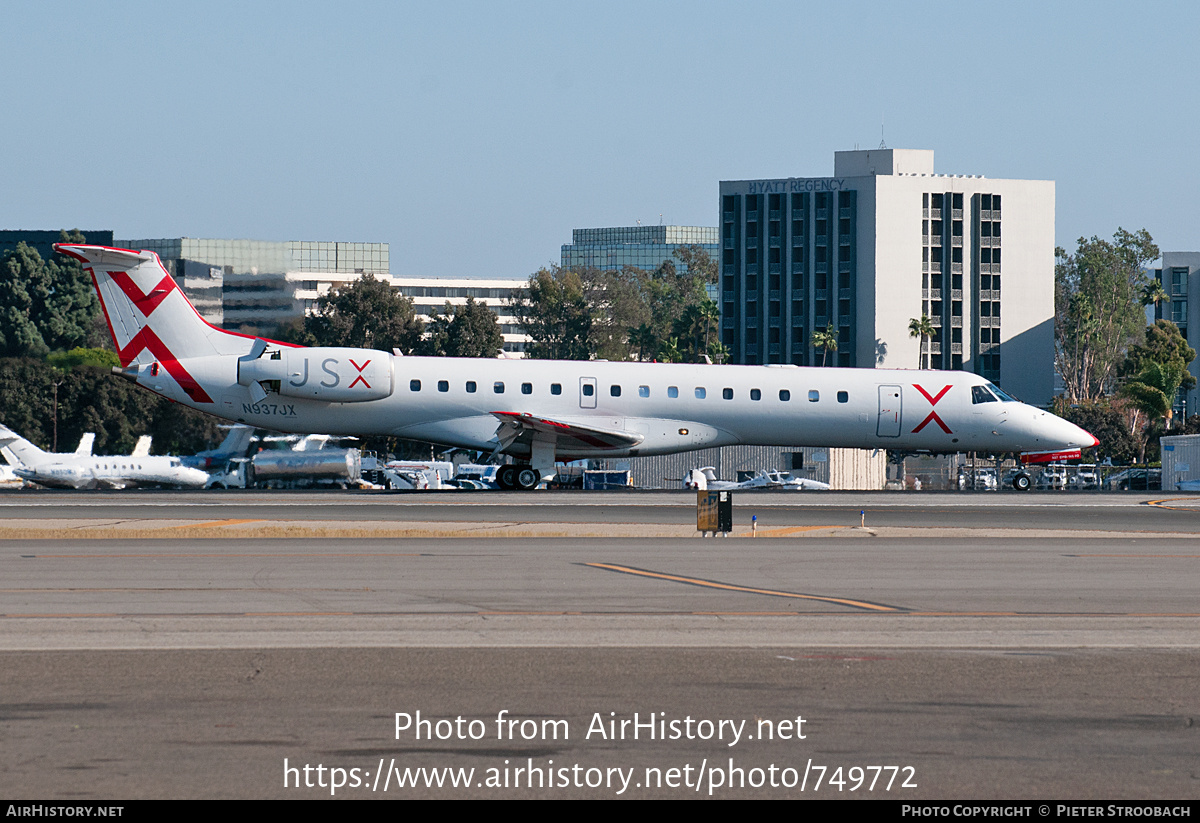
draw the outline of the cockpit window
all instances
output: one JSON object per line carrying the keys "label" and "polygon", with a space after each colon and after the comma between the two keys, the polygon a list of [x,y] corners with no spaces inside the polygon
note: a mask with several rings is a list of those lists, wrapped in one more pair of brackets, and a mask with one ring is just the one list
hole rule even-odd
{"label": "cockpit window", "polygon": [[1016,398],[1005,392],[997,386],[989,383],[986,387],[993,393],[1003,402],[1019,402]]}
{"label": "cockpit window", "polygon": [[992,394],[986,387],[977,385],[972,387],[972,403],[976,404],[996,402],[996,398]]}

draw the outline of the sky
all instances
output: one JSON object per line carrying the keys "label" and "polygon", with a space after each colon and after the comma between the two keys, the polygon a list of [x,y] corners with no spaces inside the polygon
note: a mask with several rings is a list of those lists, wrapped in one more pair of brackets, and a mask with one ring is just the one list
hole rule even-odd
{"label": "sky", "polygon": [[392,275],[523,278],[557,260],[573,228],[654,224],[717,225],[719,180],[832,175],[834,151],[877,147],[934,149],[937,172],[1056,181],[1056,243],[1071,250],[1077,238],[1146,228],[1164,251],[1200,250],[1200,77],[1194,58],[1200,3],[1012,2],[999,3],[631,2],[140,2],[83,3],[7,0],[0,57],[0,158],[0,229],[113,229],[117,238],[192,237],[389,242]]}

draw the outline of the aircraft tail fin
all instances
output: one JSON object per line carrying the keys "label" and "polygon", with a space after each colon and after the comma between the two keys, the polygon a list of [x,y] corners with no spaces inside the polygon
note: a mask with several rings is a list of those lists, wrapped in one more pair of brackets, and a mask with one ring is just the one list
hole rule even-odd
{"label": "aircraft tail fin", "polygon": [[96,434],[88,431],[82,435],[75,453],[76,456],[92,456],[93,446]]}
{"label": "aircraft tail fin", "polygon": [[91,275],[122,366],[161,363],[170,373],[179,360],[212,355],[244,354],[250,350],[254,339],[211,326],[200,316],[154,252],[129,250],[82,244],[55,244],[55,250],[79,260]]}
{"label": "aircraft tail fin", "polygon": [[254,431],[254,427],[243,425],[235,425],[230,429],[228,434],[215,450],[217,455],[231,457],[245,455],[249,447]]}
{"label": "aircraft tail fin", "polygon": [[152,435],[141,435],[131,453],[130,457],[145,457],[149,455],[152,442]]}
{"label": "aircraft tail fin", "polygon": [[48,462],[49,455],[5,426],[0,423],[0,445],[3,449],[6,457],[12,465],[20,465],[32,467]]}

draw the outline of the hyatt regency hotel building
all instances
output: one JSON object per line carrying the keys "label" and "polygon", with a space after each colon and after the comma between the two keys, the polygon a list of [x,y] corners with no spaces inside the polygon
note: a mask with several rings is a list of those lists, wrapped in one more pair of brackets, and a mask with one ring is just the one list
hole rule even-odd
{"label": "hyatt regency hotel building", "polygon": [[[816,365],[903,368],[961,369],[978,373],[1035,404],[1048,404],[1053,393],[1054,182],[934,173],[933,150],[878,149],[835,153],[834,176],[720,182],[720,292],[722,339],[736,363]],[[910,319],[928,316],[936,332],[930,341],[910,336]],[[838,339],[836,352],[813,346],[812,333],[832,327]]]}

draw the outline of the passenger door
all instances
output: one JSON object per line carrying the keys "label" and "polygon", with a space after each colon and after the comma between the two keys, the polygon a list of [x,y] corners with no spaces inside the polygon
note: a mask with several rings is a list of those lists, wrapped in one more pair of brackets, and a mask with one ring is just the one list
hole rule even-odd
{"label": "passenger door", "polygon": [[898,437],[900,433],[902,402],[902,396],[901,385],[878,385],[878,413],[877,436],[884,437]]}

